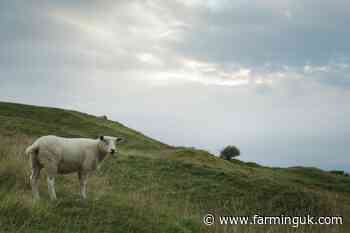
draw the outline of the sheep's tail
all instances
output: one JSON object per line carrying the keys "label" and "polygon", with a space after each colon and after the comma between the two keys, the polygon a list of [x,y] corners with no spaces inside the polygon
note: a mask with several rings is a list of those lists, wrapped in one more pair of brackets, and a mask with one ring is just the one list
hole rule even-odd
{"label": "sheep's tail", "polygon": [[25,155],[29,157],[30,164],[32,171],[37,167],[37,156],[39,151],[39,147],[37,143],[35,141],[33,144],[27,147],[25,151]]}
{"label": "sheep's tail", "polygon": [[27,156],[33,154],[37,154],[39,150],[39,148],[37,144],[38,143],[33,143],[33,144],[26,148],[25,153]]}

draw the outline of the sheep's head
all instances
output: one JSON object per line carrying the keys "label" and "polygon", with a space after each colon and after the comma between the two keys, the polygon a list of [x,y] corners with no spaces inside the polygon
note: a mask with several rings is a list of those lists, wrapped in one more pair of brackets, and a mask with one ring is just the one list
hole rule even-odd
{"label": "sheep's head", "polygon": [[116,148],[117,144],[124,140],[123,139],[123,138],[118,137],[104,136],[100,136],[98,140],[99,140],[98,146],[99,146],[100,151],[111,154],[112,155],[116,153]]}

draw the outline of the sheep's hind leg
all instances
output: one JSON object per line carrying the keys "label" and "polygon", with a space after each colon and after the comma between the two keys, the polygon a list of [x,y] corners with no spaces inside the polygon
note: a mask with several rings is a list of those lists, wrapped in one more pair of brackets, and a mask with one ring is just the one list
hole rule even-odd
{"label": "sheep's hind leg", "polygon": [[38,187],[40,174],[40,168],[36,166],[33,166],[32,169],[32,173],[30,177],[30,181],[32,190],[33,197],[35,201],[40,199],[39,191]]}
{"label": "sheep's hind leg", "polygon": [[48,175],[47,180],[48,185],[48,189],[49,195],[51,200],[56,200],[57,198],[55,190],[55,177],[56,176]]}
{"label": "sheep's hind leg", "polygon": [[48,192],[51,200],[55,200],[57,199],[55,189],[55,177],[57,176],[58,172],[58,162],[56,159],[56,155],[48,151],[41,151],[41,153],[39,153],[39,158],[40,162],[43,166],[45,169],[47,173],[47,178]]}
{"label": "sheep's hind leg", "polygon": [[55,178],[57,175],[58,170],[56,164],[52,163],[47,167],[48,176],[47,174],[48,191],[49,195],[51,200],[56,200],[57,198],[55,190]]}
{"label": "sheep's hind leg", "polygon": [[80,192],[82,199],[86,199],[87,197],[86,191],[87,189],[87,181],[88,175],[86,173],[82,172],[78,172],[78,176],[80,185]]}

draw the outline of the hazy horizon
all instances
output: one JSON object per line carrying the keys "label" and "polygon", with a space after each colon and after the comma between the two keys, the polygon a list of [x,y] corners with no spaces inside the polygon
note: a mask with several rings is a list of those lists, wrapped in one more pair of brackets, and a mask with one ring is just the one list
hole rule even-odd
{"label": "hazy horizon", "polygon": [[40,4],[34,1],[14,1],[0,2],[1,36],[0,43],[0,101],[6,101],[71,109],[98,115],[105,115],[149,136],[171,145],[200,147],[216,154],[227,144],[237,145],[242,153],[240,159],[272,166],[311,166],[329,170],[334,169],[350,170],[350,110],[349,106],[350,94],[350,30],[348,26],[350,2],[343,0],[330,1],[298,0],[234,1],[223,0],[129,1],[46,1]]}

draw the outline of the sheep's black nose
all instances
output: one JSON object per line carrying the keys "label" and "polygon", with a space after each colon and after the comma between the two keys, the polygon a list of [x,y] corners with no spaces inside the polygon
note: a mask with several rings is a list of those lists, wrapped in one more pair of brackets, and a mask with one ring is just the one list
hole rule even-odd
{"label": "sheep's black nose", "polygon": [[114,154],[115,153],[115,149],[111,149],[111,154]]}

